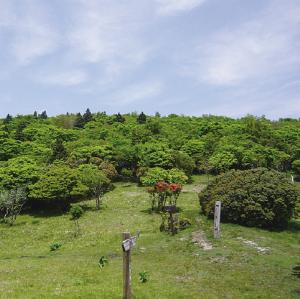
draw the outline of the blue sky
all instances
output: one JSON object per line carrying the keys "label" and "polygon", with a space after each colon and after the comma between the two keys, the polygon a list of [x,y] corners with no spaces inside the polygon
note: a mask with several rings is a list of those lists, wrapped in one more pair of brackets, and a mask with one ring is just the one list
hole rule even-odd
{"label": "blue sky", "polygon": [[263,115],[273,119],[281,117],[300,117],[300,0],[294,0],[136,0],[0,0],[0,115],[13,114],[25,114],[45,110],[51,115],[72,112],[84,111],[88,107],[93,111],[105,111],[109,113],[140,111],[152,114],[158,111],[162,114],[174,113],[192,115],[212,114],[239,117],[246,114]]}

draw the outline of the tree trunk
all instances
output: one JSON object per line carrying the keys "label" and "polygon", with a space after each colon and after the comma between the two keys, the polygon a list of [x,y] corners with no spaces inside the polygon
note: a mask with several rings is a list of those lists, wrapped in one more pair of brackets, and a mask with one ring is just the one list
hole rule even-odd
{"label": "tree trunk", "polygon": [[101,199],[101,195],[100,195],[96,197],[96,209],[99,210],[100,208]]}

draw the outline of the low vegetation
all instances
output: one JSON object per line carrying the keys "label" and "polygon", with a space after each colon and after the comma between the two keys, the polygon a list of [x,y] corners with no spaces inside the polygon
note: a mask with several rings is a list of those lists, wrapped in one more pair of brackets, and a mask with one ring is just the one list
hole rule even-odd
{"label": "low vegetation", "polygon": [[[141,234],[132,252],[132,287],[135,298],[154,299],[175,299],[240,298],[246,299],[273,298],[297,299],[299,291],[299,278],[292,273],[299,264],[300,236],[300,221],[292,220],[286,230],[276,232],[226,223],[221,223],[221,240],[213,240],[212,221],[199,212],[198,191],[207,181],[207,176],[196,176],[193,184],[185,185],[178,199],[182,217],[190,219],[192,225],[174,236],[159,232],[160,214],[148,214],[149,200],[144,188],[132,183],[122,182],[115,183],[115,189],[104,195],[104,202],[100,214],[96,209],[93,201],[84,201],[80,203],[85,212],[79,220],[81,232],[75,240],[73,222],[68,214],[50,214],[44,210],[29,214],[20,214],[14,226],[0,225],[0,298],[48,298],[107,298],[116,299],[122,297],[122,253],[121,244],[123,231],[129,231],[134,235],[140,229]],[[49,245],[55,243],[64,244],[57,251],[49,251]],[[204,250],[199,244],[204,244],[203,236],[213,249]],[[141,283],[140,273],[149,273],[147,283]],[[100,268],[99,259],[103,256],[104,267]],[[258,250],[268,248],[266,252]],[[193,235],[198,236],[193,242]]]}
{"label": "low vegetation", "polygon": [[288,224],[288,222],[294,214],[297,201],[298,193],[293,184],[287,179],[285,175],[273,170],[268,170],[264,168],[258,168],[258,169],[239,171],[232,170],[215,178],[204,191],[199,194],[199,198],[202,210],[205,214],[212,218],[214,214],[214,205],[217,200],[222,201],[222,220],[234,223],[237,223],[249,226],[254,226],[274,229],[279,228],[285,228]]}

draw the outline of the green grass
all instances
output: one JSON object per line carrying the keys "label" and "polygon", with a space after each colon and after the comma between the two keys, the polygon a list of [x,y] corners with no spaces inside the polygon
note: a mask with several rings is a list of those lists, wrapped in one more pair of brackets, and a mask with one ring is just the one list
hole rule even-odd
{"label": "green grass", "polygon": [[[81,235],[74,239],[74,225],[68,214],[50,216],[46,214],[32,215],[21,215],[13,227],[8,227],[4,224],[0,224],[0,298],[122,298],[122,266],[121,233],[127,230],[134,234],[141,229],[141,235],[132,253],[132,282],[134,298],[144,299],[185,298],[231,298],[235,299],[242,298],[299,298],[300,290],[300,279],[291,275],[292,267],[300,263],[300,222],[293,221],[287,231],[275,232],[229,224],[222,224],[222,237],[218,242],[212,239],[212,222],[199,214],[199,206],[196,191],[200,183],[205,183],[206,177],[194,177],[194,184],[186,186],[179,200],[179,205],[182,209],[183,216],[190,218],[193,223],[192,227],[174,236],[159,232],[160,216],[147,213],[149,207],[148,196],[142,188],[130,183],[117,183],[116,188],[105,196],[104,206],[101,211],[94,210],[94,201],[83,202],[86,212],[80,220]],[[205,232],[208,240],[213,243],[213,249],[205,252],[191,241],[191,233],[200,229]],[[258,253],[256,249],[244,244],[238,237],[254,241],[260,246],[269,247],[271,251],[267,254]],[[139,282],[139,274],[146,270],[150,275],[149,281],[143,284]],[[109,263],[102,270],[98,265],[100,256],[107,256]],[[55,251],[49,251],[52,243],[61,243],[62,247]]]}

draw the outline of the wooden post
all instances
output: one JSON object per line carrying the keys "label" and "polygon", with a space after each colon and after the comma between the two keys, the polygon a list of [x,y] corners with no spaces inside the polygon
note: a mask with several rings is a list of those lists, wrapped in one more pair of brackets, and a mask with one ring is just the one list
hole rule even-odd
{"label": "wooden post", "polygon": [[214,219],[214,237],[215,239],[219,239],[220,237],[220,224],[221,208],[221,201],[217,201],[215,204]]}
{"label": "wooden post", "polygon": [[[131,254],[130,249],[127,251],[123,251],[123,299],[132,299],[131,286],[131,271],[130,264]],[[128,232],[124,232],[123,235],[123,241],[126,240],[130,239],[130,233]]]}
{"label": "wooden post", "polygon": [[294,185],[294,177],[295,176],[291,175],[291,181]]}

